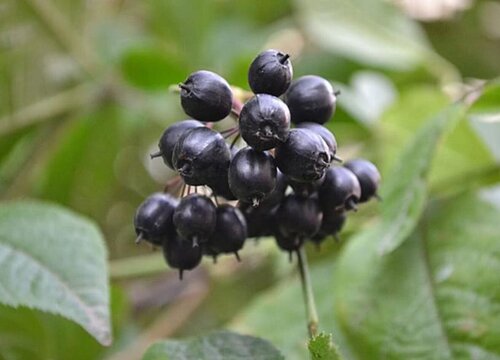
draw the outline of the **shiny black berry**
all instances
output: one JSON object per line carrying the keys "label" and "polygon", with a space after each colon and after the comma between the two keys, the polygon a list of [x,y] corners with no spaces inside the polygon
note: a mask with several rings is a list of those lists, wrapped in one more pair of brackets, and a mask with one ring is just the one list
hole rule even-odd
{"label": "shiny black berry", "polygon": [[290,128],[290,113],[285,103],[275,96],[264,94],[258,94],[247,102],[242,109],[239,120],[239,124],[240,134],[247,144],[257,150],[269,150],[286,141]]}
{"label": "shiny black berry", "polygon": [[324,176],[317,180],[316,180],[309,182],[298,182],[291,179],[288,179],[288,183],[292,188],[293,189],[295,194],[305,197],[311,196],[312,195],[316,193],[323,183],[325,179],[325,174]]}
{"label": "shiny black berry", "polygon": [[330,151],[324,140],[317,134],[307,129],[291,129],[287,141],[283,144],[276,148],[275,155],[277,165],[280,170],[291,179],[300,182],[311,182],[319,179],[323,177],[331,162]]}
{"label": "shiny black berry", "polygon": [[240,203],[239,207],[245,217],[247,225],[248,237],[251,238],[274,235],[276,226],[276,213],[278,206],[270,208],[265,207],[261,205],[257,207],[253,207],[251,204],[245,203]]}
{"label": "shiny black berry", "polygon": [[175,123],[167,128],[162,135],[158,144],[159,148],[159,152],[151,155],[152,158],[161,156],[164,162],[169,168],[173,169],[172,158],[173,151],[176,144],[179,139],[183,133],[187,131],[196,127],[204,126],[202,123],[196,120],[186,120]]}
{"label": "shiny black berry", "polygon": [[178,204],[178,200],[170,195],[161,193],[155,193],[144,200],[137,210],[134,219],[135,230],[138,237],[137,242],[144,240],[156,245],[161,245],[168,236],[175,232],[172,219],[172,216]]}
{"label": "shiny black berry", "polygon": [[223,172],[227,172],[231,155],[222,135],[206,127],[197,127],[183,133],[175,145],[172,157],[172,163],[187,185],[204,185],[209,184],[219,177]]}
{"label": "shiny black berry", "polygon": [[320,229],[317,234],[310,239],[317,244],[321,243],[327,236],[332,236],[338,241],[340,240],[338,235],[344,226],[347,218],[346,213],[344,210],[337,211],[333,210],[333,211],[323,211],[323,217]]}
{"label": "shiny black berry", "polygon": [[299,250],[299,249],[303,244],[305,239],[296,236],[288,235],[284,235],[279,232],[275,234],[276,243],[281,250],[288,251],[290,256],[290,262],[292,259],[292,253],[295,251]]}
{"label": "shiny black berry", "polygon": [[191,241],[193,246],[206,242],[213,231],[214,231],[216,223],[216,208],[212,201],[208,197],[197,194],[192,194],[182,198],[173,215],[173,222],[178,234],[182,237]]}
{"label": "shiny black berry", "polygon": [[272,208],[281,203],[281,201],[285,195],[285,192],[288,186],[287,178],[278,168],[277,170],[276,181],[276,185],[274,189],[259,203],[259,208],[264,208],[268,209]]}
{"label": "shiny black berry", "polygon": [[324,211],[355,210],[357,209],[357,204],[361,196],[361,189],[359,181],[354,174],[348,169],[344,167],[331,167],[326,173],[325,181],[324,182],[319,190],[319,197],[322,208]]}
{"label": "shiny black berry", "polygon": [[181,104],[186,114],[197,120],[208,122],[213,122],[221,120],[230,114],[232,106],[232,92],[230,87],[226,80],[220,76],[210,71],[201,70],[191,74],[185,82],[179,85],[181,89]]}
{"label": "shiny black berry", "polygon": [[277,171],[274,159],[271,155],[265,152],[256,151],[249,146],[240,150],[234,157],[231,162],[229,169],[229,185],[232,193],[241,201],[249,203],[257,207],[261,201],[272,192],[276,185],[276,181]]}
{"label": "shiny black berry", "polygon": [[341,159],[336,156],[337,148],[337,143],[335,137],[332,132],[322,125],[316,123],[308,122],[305,122],[297,124],[297,128],[302,128],[307,129],[312,131],[318,135],[321,136],[327,145],[330,151],[330,155],[333,160],[341,161]]}
{"label": "shiny black berry", "polygon": [[317,199],[313,198],[307,198],[293,194],[292,194],[285,197],[285,198],[279,207],[276,214],[278,234],[285,238],[294,238],[304,240],[313,236],[319,231],[321,224],[323,215]]}
{"label": "shiny black berry", "polygon": [[234,253],[238,257],[237,253],[242,248],[247,237],[247,226],[245,217],[239,209],[227,204],[217,207],[217,213],[216,226],[214,231],[209,238],[208,245],[215,253]]}
{"label": "shiny black berry", "polygon": [[329,120],[334,113],[336,106],[336,95],[330,83],[326,80],[318,76],[308,75],[295,80],[290,86],[285,95],[285,101],[289,108],[291,113],[291,121],[296,124],[303,122],[314,122],[319,124],[323,124]]}
{"label": "shiny black berry", "polygon": [[355,159],[347,162],[344,166],[353,172],[358,179],[361,187],[361,195],[359,201],[361,203],[365,202],[372,198],[372,197],[377,196],[377,192],[381,178],[381,176],[378,170],[375,165],[367,160],[361,159]]}
{"label": "shiny black berry", "polygon": [[168,265],[172,268],[179,270],[179,278],[183,280],[183,272],[186,270],[192,270],[200,264],[202,257],[202,252],[201,247],[197,246],[193,247],[190,241],[183,239],[178,235],[167,240],[163,245],[163,255]]}
{"label": "shiny black berry", "polygon": [[260,53],[253,61],[249,69],[248,76],[248,82],[253,92],[257,94],[263,93],[278,96],[282,95],[289,87],[293,74],[293,70],[292,65],[289,59],[289,55],[271,49]]}

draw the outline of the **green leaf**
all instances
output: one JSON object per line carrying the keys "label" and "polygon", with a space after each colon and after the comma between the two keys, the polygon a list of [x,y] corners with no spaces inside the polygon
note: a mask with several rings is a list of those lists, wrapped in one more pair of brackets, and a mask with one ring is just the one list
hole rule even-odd
{"label": "green leaf", "polygon": [[245,360],[249,359],[270,360],[284,359],[282,355],[268,341],[250,336],[246,336],[226,331],[219,331],[206,336],[194,338],[186,340],[168,340],[157,343],[150,347],[144,356],[143,360],[193,359],[204,360]]}
{"label": "green leaf", "polygon": [[485,89],[481,95],[473,104],[469,110],[469,114],[476,115],[483,114],[495,114],[500,115],[500,78],[486,85]]}
{"label": "green leaf", "polygon": [[342,358],[339,353],[337,347],[333,344],[332,335],[330,334],[321,333],[309,341],[308,347],[312,360],[341,360]]}
{"label": "green leaf", "polygon": [[382,209],[382,220],[377,230],[380,236],[377,240],[379,252],[383,255],[394,250],[410,235],[419,219],[424,207],[427,191],[426,179],[439,142],[445,132],[461,118],[463,113],[463,105],[457,104],[447,108],[428,121],[404,150],[392,171],[384,180],[384,187],[382,191],[383,204]]}
{"label": "green leaf", "polygon": [[[253,334],[266,334],[266,338],[279,348],[287,360],[302,360],[309,357],[306,338],[308,337],[305,310],[302,300],[302,290],[298,275],[292,282],[287,278],[258,297],[236,317],[231,325],[231,329],[241,332]],[[329,333],[333,333],[335,342],[346,359],[355,359],[344,340],[334,317],[332,304],[334,300],[332,289],[332,275],[334,271],[335,262],[330,258],[310,266],[310,271],[318,314],[320,330]]]}
{"label": "green leaf", "polygon": [[0,279],[0,303],[16,307],[23,306],[61,315],[78,323],[103,344],[109,345],[111,341],[109,306],[109,294],[106,255],[106,250],[101,233],[94,224],[83,218],[58,206],[35,202],[4,203],[0,209]]}
{"label": "green leaf", "polygon": [[402,14],[397,8],[385,1],[357,0],[296,0],[297,12],[310,39],[325,49],[350,57],[362,63],[384,67],[392,69],[407,70],[421,63],[430,50],[422,30],[417,23]]}
{"label": "green leaf", "polygon": [[492,204],[490,192],[475,194],[462,194],[454,198],[435,203],[428,208],[421,225],[404,245],[385,257],[378,256],[376,234],[371,230],[364,232],[350,241],[340,258],[335,279],[335,308],[337,317],[348,340],[357,355],[363,358],[412,359],[420,358],[447,359],[496,359],[500,357],[500,288],[497,283],[500,270],[500,244],[498,237],[499,202]]}

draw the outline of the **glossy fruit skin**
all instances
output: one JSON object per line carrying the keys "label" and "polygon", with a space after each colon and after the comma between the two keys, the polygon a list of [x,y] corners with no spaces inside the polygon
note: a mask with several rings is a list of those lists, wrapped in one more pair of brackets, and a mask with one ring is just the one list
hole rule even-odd
{"label": "glossy fruit skin", "polygon": [[197,120],[208,122],[213,122],[221,120],[231,113],[233,95],[230,87],[226,80],[217,74],[210,71],[201,70],[191,74],[184,83],[180,84],[181,90],[181,104],[186,114]]}
{"label": "glossy fruit skin", "polygon": [[229,185],[232,193],[241,201],[253,204],[256,206],[267,196],[272,192],[276,185],[276,181],[277,171],[274,159],[271,155],[265,152],[256,151],[249,146],[240,150],[234,157],[231,162],[229,169]]}
{"label": "glossy fruit skin", "polygon": [[183,179],[186,184],[196,186],[210,184],[224,172],[226,172],[229,166],[231,155],[222,135],[206,127],[197,127],[183,133],[175,145],[172,157],[172,163]]}
{"label": "glossy fruit skin", "polygon": [[260,205],[258,207],[254,207],[250,204],[241,202],[238,206],[245,217],[247,225],[248,237],[253,238],[266,236],[270,236],[274,235],[276,224],[276,213],[278,206],[267,208]]}
{"label": "glossy fruit skin", "polygon": [[321,206],[324,212],[330,211],[349,210],[356,209],[356,205],[359,201],[361,194],[361,189],[359,181],[351,171],[345,167],[337,166],[329,169],[326,173],[325,180],[319,190],[319,197]]}
{"label": "glossy fruit skin", "polygon": [[299,123],[296,127],[299,128],[307,129],[312,131],[318,135],[324,140],[328,147],[330,151],[330,155],[333,160],[337,152],[337,142],[335,137],[332,132],[322,125],[316,123],[308,122]]}
{"label": "glossy fruit skin", "polygon": [[318,135],[307,129],[291,129],[287,141],[283,144],[276,148],[275,155],[277,165],[280,170],[292,180],[300,182],[311,182],[319,179],[323,177],[331,162],[330,151],[324,140]]}
{"label": "glossy fruit skin", "polygon": [[174,169],[172,161],[172,156],[173,150],[177,142],[183,133],[191,129],[198,127],[204,126],[203,123],[196,120],[186,120],[177,122],[168,127],[164,132],[161,137],[158,145],[160,150],[159,154],[161,154],[164,162],[169,168]]}
{"label": "glossy fruit skin", "polygon": [[173,215],[173,222],[178,234],[183,238],[190,240],[194,244],[206,242],[211,234],[214,230],[216,225],[216,208],[212,201],[207,196],[196,194],[192,194],[182,198]]}
{"label": "glossy fruit skin", "polygon": [[279,248],[282,250],[290,252],[290,261],[291,259],[291,254],[293,251],[297,251],[302,246],[304,242],[304,238],[300,238],[295,236],[286,236],[278,232],[275,235],[276,242]]}
{"label": "glossy fruit skin", "polygon": [[202,257],[202,250],[200,246],[195,246],[193,247],[191,242],[183,239],[178,235],[167,240],[163,245],[163,255],[169,267],[179,270],[179,277],[182,281],[183,270],[192,270],[200,264]]}
{"label": "glossy fruit skin", "polygon": [[290,128],[290,113],[288,108],[284,102],[278,98],[274,96],[266,94],[259,94],[250,99],[243,107],[239,119],[239,127],[242,138],[246,141],[248,145],[257,150],[262,151],[271,149],[286,141]]}
{"label": "glossy fruit skin", "polygon": [[288,186],[287,178],[278,168],[277,170],[276,181],[276,185],[274,189],[259,203],[259,208],[268,209],[272,208],[280,204],[285,195],[286,190]]}
{"label": "glossy fruit skin", "polygon": [[319,124],[323,124],[329,120],[333,115],[336,108],[336,96],[330,83],[326,80],[318,76],[312,75],[306,75],[292,82],[285,95],[285,102],[289,107],[291,115],[291,121],[296,124],[303,122],[314,122]]}
{"label": "glossy fruit skin", "polygon": [[300,196],[304,197],[308,197],[314,195],[319,189],[323,183],[325,179],[325,174],[324,176],[317,180],[315,180],[311,182],[298,182],[291,179],[288,179],[288,183],[292,188],[294,191],[294,193]]}
{"label": "glossy fruit skin", "polygon": [[361,203],[366,202],[376,195],[381,180],[381,176],[378,170],[374,164],[367,160],[363,159],[357,159],[347,162],[344,166],[353,172],[358,179],[361,187],[361,195],[359,201]]}
{"label": "glossy fruit skin", "polygon": [[319,231],[321,224],[323,215],[317,199],[313,198],[307,198],[293,194],[292,194],[285,197],[278,209],[276,214],[278,234],[285,238],[294,238],[304,240],[313,236]]}
{"label": "glossy fruit skin", "polygon": [[217,217],[215,230],[211,235],[208,242],[208,246],[217,253],[234,253],[240,251],[248,235],[246,220],[242,212],[237,208],[227,204],[217,207]]}
{"label": "glossy fruit skin", "polygon": [[338,234],[343,228],[345,224],[347,217],[347,213],[343,210],[337,211],[323,211],[323,217],[320,229],[316,235],[311,238],[312,241],[318,244],[322,242],[326,237],[331,236],[338,238]]}
{"label": "glossy fruit skin", "polygon": [[291,82],[293,75],[293,70],[289,55],[283,53],[276,50],[271,49],[262,52],[255,58],[250,66],[248,74],[248,80],[250,87],[255,94],[269,94],[275,96],[280,96],[287,90]]}
{"label": "glossy fruit skin", "polygon": [[134,219],[134,223],[136,234],[145,240],[155,245],[161,245],[168,236],[175,232],[172,216],[178,204],[178,200],[170,195],[161,193],[155,193],[144,200],[144,201],[137,209]]}

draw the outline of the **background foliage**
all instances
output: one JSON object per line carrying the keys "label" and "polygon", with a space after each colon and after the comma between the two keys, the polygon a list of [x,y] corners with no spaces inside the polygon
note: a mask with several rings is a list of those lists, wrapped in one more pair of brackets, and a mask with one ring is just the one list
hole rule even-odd
{"label": "background foliage", "polygon": [[[246,74],[250,62],[261,49],[275,47],[292,53],[295,77],[307,74],[323,75],[342,91],[337,114],[329,126],[338,139],[341,158],[368,157],[380,167],[383,176],[382,203],[371,204],[350,217],[340,245],[330,240],[320,253],[308,248],[322,334],[308,345],[314,359],[334,359],[340,356],[331,345],[330,333],[344,359],[500,359],[500,227],[500,81],[500,7],[496,1],[477,0],[453,14],[441,12],[440,2],[345,0],[207,1],[143,0],[0,0],[0,359],[100,359],[177,358],[182,355],[214,359],[247,356],[274,359],[305,359],[308,348],[304,312],[295,266],[268,240],[246,244],[241,265],[228,257],[215,266],[208,262],[188,275],[182,284],[165,266],[160,254],[134,245],[132,219],[136,207],[149,194],[159,190],[170,175],[159,162],[148,160],[164,127],[183,118],[177,95],[168,90],[196,69],[210,69],[223,75],[231,84],[247,89]],[[422,20],[422,4],[436,7],[436,12]],[[150,347],[155,341],[172,337],[190,337],[186,342],[167,340]],[[212,332],[222,327],[267,340],[230,332]]]}

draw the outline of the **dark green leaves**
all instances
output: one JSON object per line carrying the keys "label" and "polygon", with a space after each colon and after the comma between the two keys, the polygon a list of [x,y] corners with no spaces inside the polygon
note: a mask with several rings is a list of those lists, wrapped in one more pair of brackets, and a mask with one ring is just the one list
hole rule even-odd
{"label": "dark green leaves", "polygon": [[416,224],[424,207],[427,192],[426,177],[430,167],[439,141],[444,133],[461,118],[464,108],[460,105],[455,105],[446,109],[431,119],[417,134],[401,155],[398,162],[391,173],[384,180],[384,185],[382,193],[383,205],[382,221],[378,228],[373,231],[378,231],[378,251],[383,254],[393,251],[400,245],[412,231]]}
{"label": "dark green leaves", "polygon": [[245,360],[249,359],[270,360],[280,360],[284,359],[282,355],[271,344],[264,340],[249,336],[239,335],[235,333],[224,331],[219,331],[203,337],[199,337],[182,341],[178,340],[168,340],[154,344],[144,355],[143,360],[168,360],[187,359],[210,360]]}
{"label": "dark green leaves", "polygon": [[372,232],[366,232],[351,241],[340,260],[335,281],[336,313],[349,341],[357,346],[352,347],[361,358],[437,358],[441,359],[470,358],[484,359],[497,357],[500,344],[500,289],[497,284],[500,271],[500,243],[498,239],[498,220],[500,216],[500,209],[484,199],[492,199],[490,191],[477,194],[462,195],[449,200],[435,203],[427,211],[421,225],[403,246],[384,257],[378,256],[375,248],[377,239]]}
{"label": "dark green leaves", "polygon": [[25,306],[61,315],[80,324],[100,342],[106,345],[111,344],[111,335],[109,309],[109,292],[107,275],[106,251],[101,233],[92,223],[60,207],[41,203],[27,202],[4,204],[0,209],[0,302],[14,307]]}

